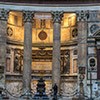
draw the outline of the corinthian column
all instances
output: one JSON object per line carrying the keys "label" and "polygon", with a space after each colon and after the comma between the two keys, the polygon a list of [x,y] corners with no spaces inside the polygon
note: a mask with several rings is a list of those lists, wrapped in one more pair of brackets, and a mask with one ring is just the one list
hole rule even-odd
{"label": "corinthian column", "polygon": [[60,58],[61,60],[60,53],[60,49],[61,43],[60,43],[61,29],[61,20],[63,16],[63,12],[61,12],[55,11],[57,12],[52,12],[53,22],[53,51],[52,66],[52,83],[53,87],[55,83],[57,84],[58,88],[59,91],[60,89]]}
{"label": "corinthian column", "polygon": [[8,11],[3,9],[0,9],[0,91],[2,87],[3,89],[5,86],[5,78],[6,64],[6,45],[7,47],[6,43],[7,35],[6,37],[7,27],[7,23],[8,15]]}
{"label": "corinthian column", "polygon": [[32,26],[33,16],[33,12],[28,11],[24,11],[26,12],[23,12],[24,24],[24,53],[23,62],[24,60],[23,65],[23,89],[24,93],[30,93],[31,89],[31,69],[32,55]]}
{"label": "corinthian column", "polygon": [[85,80],[86,82],[85,78],[86,79],[85,75],[86,76],[85,70],[87,67],[87,20],[89,16],[88,12],[86,11],[80,11],[78,12],[77,13],[77,18],[78,24],[77,22],[78,27],[77,25],[78,29],[78,61],[79,75],[78,73],[79,77],[80,90],[80,94],[83,94],[82,97],[84,94],[83,95],[84,91],[83,85],[87,85],[86,84]]}
{"label": "corinthian column", "polygon": [[78,32],[78,66],[81,67],[86,67],[87,63],[86,65],[86,59],[87,51],[86,46],[87,48],[86,42],[87,44],[87,20],[88,16],[89,16],[87,11],[79,11],[81,12],[77,12],[77,18],[78,24],[77,22]]}

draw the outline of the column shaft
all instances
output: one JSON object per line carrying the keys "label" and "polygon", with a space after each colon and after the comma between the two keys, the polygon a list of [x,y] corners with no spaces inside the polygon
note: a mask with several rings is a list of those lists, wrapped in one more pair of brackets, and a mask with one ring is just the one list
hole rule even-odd
{"label": "column shaft", "polygon": [[80,91],[79,89],[81,97],[84,98],[84,88],[86,84],[86,75],[87,61],[87,20],[89,16],[88,13],[88,11],[79,11],[77,15],[79,15],[77,17],[78,21],[77,19],[78,23],[76,24],[78,24],[77,28],[78,26],[78,64],[79,72],[78,77],[79,81]]}
{"label": "column shaft", "polygon": [[55,83],[58,84],[59,87],[60,83],[60,45],[61,47],[60,40],[60,24],[58,23],[54,23],[54,27],[53,36],[53,53],[52,66],[52,81],[54,86]]}
{"label": "column shaft", "polygon": [[86,57],[87,53],[87,43],[86,45],[87,41],[87,22],[78,22],[78,66],[81,67],[86,67],[87,63],[86,61],[87,61]]}
{"label": "column shaft", "polygon": [[60,91],[60,72],[61,74],[60,69],[60,59],[61,61],[60,53],[60,49],[61,45],[60,41],[61,33],[61,20],[63,16],[63,12],[61,12],[55,11],[57,12],[52,12],[53,20],[54,23],[53,26],[54,24],[53,29],[53,51],[52,66],[52,84],[54,87],[54,84],[57,84],[58,88],[58,94]]}
{"label": "column shaft", "polygon": [[31,15],[34,15],[30,12],[25,12],[24,15],[25,13],[24,18],[25,16],[24,21],[25,21],[24,26],[24,54],[23,61],[24,59],[23,66],[23,88],[24,92],[28,91],[29,93],[31,90],[31,70],[32,56],[32,20],[33,16]]}

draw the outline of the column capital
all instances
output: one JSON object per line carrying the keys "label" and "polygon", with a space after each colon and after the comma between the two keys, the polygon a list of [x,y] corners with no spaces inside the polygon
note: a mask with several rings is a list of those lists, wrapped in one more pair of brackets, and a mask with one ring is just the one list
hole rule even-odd
{"label": "column capital", "polygon": [[61,22],[63,15],[63,11],[54,11],[56,12],[51,12],[53,19],[54,24],[56,22],[57,23],[61,23]]}
{"label": "column capital", "polygon": [[34,12],[30,11],[23,11],[23,18],[24,22],[33,22]]}
{"label": "column capital", "polygon": [[8,20],[9,10],[1,9],[0,12],[0,20],[8,21],[6,20]]}
{"label": "column capital", "polygon": [[78,11],[76,12],[77,16],[77,21],[87,21],[87,20],[89,17],[89,11],[85,11],[81,10],[83,11]]}

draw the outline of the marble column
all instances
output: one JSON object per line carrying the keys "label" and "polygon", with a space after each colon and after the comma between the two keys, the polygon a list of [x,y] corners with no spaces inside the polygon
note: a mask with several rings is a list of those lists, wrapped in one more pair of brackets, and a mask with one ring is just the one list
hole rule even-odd
{"label": "marble column", "polygon": [[7,24],[8,14],[9,12],[8,11],[4,9],[0,9],[0,88],[4,88],[5,86],[5,78],[6,64],[6,53],[7,43],[6,45],[7,36],[6,31],[7,33]]}
{"label": "marble column", "polygon": [[88,11],[80,11],[78,12],[77,13],[77,21],[78,35],[78,62],[79,74],[78,73],[79,77],[80,91],[82,95],[84,91],[83,92],[84,88],[83,90],[83,83],[85,87],[86,83],[86,80],[85,82],[86,77],[86,73],[87,63],[87,30],[88,28],[87,27],[88,23],[87,25],[87,20],[89,16]]}
{"label": "marble column", "polygon": [[33,16],[33,12],[29,11],[24,11],[26,12],[23,12],[24,26],[24,48],[23,63],[23,92],[26,93],[30,93],[31,91],[31,70],[32,56],[32,28]]}
{"label": "marble column", "polygon": [[61,33],[61,20],[63,16],[63,12],[61,12],[55,11],[57,12],[52,12],[53,22],[53,50],[52,65],[52,86],[54,86],[55,82],[57,84],[58,88],[59,91],[60,89],[60,66],[61,68],[60,63],[61,59],[60,54],[60,49],[61,45],[60,41]]}

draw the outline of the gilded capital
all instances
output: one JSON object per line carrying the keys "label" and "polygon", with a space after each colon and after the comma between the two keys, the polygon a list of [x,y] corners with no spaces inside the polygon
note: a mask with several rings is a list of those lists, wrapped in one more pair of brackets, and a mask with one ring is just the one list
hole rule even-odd
{"label": "gilded capital", "polygon": [[4,20],[7,21],[8,20],[9,10],[1,9],[0,12],[0,20]]}
{"label": "gilded capital", "polygon": [[24,22],[32,22],[33,21],[34,13],[35,12],[29,11],[23,11],[23,18]]}
{"label": "gilded capital", "polygon": [[61,22],[63,15],[63,11],[54,11],[56,12],[51,12],[53,19],[54,24],[56,22],[57,23],[61,23]]}
{"label": "gilded capital", "polygon": [[76,12],[77,16],[77,21],[87,21],[89,17],[89,12],[87,11],[85,11],[81,10],[83,11],[78,11]]}

